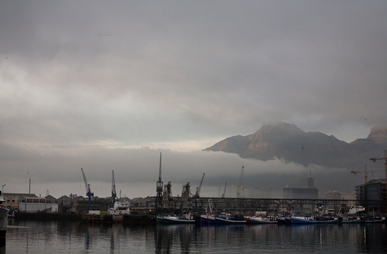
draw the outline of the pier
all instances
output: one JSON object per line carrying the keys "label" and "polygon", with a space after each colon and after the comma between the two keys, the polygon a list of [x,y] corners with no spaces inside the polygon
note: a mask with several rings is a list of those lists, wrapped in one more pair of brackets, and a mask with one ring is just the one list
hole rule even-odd
{"label": "pier", "polygon": [[[171,197],[168,199],[158,203],[157,211],[162,212],[181,212],[179,213],[190,212],[205,213],[210,211],[215,212],[221,212],[247,214],[254,214],[258,211],[263,211],[275,213],[288,212],[292,213],[296,211],[302,213],[315,213],[315,210],[320,208],[323,209],[331,208],[336,213],[342,212],[343,213],[347,212],[350,207],[354,206],[358,206],[362,204],[362,200],[348,199],[292,199],[270,198],[226,198],[204,197],[193,198]],[[157,198],[156,196],[148,199],[152,204]],[[385,200],[375,200],[375,202],[385,203]]]}

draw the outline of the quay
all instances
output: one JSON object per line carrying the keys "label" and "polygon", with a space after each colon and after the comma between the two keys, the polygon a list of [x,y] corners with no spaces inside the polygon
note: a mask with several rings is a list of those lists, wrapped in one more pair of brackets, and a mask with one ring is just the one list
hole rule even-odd
{"label": "quay", "polygon": [[[290,213],[297,211],[302,214],[305,213],[314,213],[315,208],[324,208],[331,207],[335,213],[341,212],[345,213],[350,207],[362,205],[362,200],[348,199],[293,199],[271,198],[225,198],[203,197],[194,198],[172,197],[167,200],[161,200],[157,201],[157,197],[152,197],[146,202],[157,203],[156,208],[159,213],[174,213],[195,212],[200,214],[212,211],[215,212],[221,212],[247,214],[254,214],[258,211],[263,211],[277,213],[285,212],[286,211]],[[377,200],[380,202],[385,202],[385,200]]]}

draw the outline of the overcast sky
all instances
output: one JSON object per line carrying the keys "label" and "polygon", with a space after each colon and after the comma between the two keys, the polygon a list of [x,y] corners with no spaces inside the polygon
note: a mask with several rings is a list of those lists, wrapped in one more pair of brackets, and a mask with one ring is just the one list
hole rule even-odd
{"label": "overcast sky", "polygon": [[[85,190],[80,169],[82,166],[93,189],[98,196],[110,196],[111,170],[115,170],[117,185],[128,197],[154,195],[157,178],[160,152],[166,155],[163,176],[164,183],[171,179],[176,193],[181,191],[181,185],[189,180],[196,189],[202,173],[206,172],[203,191],[208,191],[208,195],[218,195],[218,187],[228,180],[238,182],[241,165],[246,164],[246,174],[263,179],[280,189],[286,184],[280,171],[276,177],[265,173],[282,168],[287,175],[292,170],[299,173],[289,184],[297,184],[302,174],[308,175],[309,169],[276,161],[265,163],[241,159],[235,155],[198,152],[229,136],[254,134],[263,124],[279,121],[295,124],[304,131],[319,131],[347,142],[367,137],[373,125],[387,126],[387,14],[387,1],[352,1],[54,1],[0,1],[0,182],[6,185],[5,192],[28,192],[28,178],[32,179],[32,192],[45,195],[47,190],[57,196],[74,192],[84,196]],[[352,182],[344,187],[339,184],[336,189],[353,190]],[[325,174],[321,168],[316,174]],[[360,184],[363,178],[356,178]]]}

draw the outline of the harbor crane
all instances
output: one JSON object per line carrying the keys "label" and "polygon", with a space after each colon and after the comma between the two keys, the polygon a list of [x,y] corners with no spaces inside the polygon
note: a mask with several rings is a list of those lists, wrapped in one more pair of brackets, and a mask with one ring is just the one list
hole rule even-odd
{"label": "harbor crane", "polygon": [[243,181],[243,176],[244,170],[244,166],[242,166],[241,171],[241,173],[238,186],[237,194],[237,198],[240,198],[240,190],[243,186],[242,187]]}
{"label": "harbor crane", "polygon": [[224,193],[223,191],[222,198],[225,198],[226,189],[227,183],[228,182],[225,182]]}
{"label": "harbor crane", "polygon": [[[376,162],[376,160],[384,160],[385,162],[385,178],[387,182],[387,150],[385,150],[384,153],[384,157],[374,158],[370,158],[371,161]],[[387,197],[387,193],[386,191],[386,195]]]}
{"label": "harbor crane", "polygon": [[366,185],[368,181],[368,177],[367,174],[369,173],[373,173],[371,174],[379,172],[384,172],[382,171],[367,171],[367,167],[365,164],[364,168],[364,172],[358,171],[352,171],[349,173],[353,173],[355,175],[359,173],[364,173],[365,175],[365,183]]}
{"label": "harbor crane", "polygon": [[83,176],[86,189],[86,194],[88,197],[88,211],[90,211],[91,205],[91,197],[95,196],[94,195],[94,193],[92,193],[90,188],[90,184],[88,184],[85,174],[83,170],[83,168],[81,168],[82,174]]}
{"label": "harbor crane", "polygon": [[162,173],[162,153],[160,153],[159,171],[159,175],[158,180],[156,183],[156,192],[157,194],[155,204],[155,213],[159,204],[160,205],[162,201],[163,190]]}
{"label": "harbor crane", "polygon": [[116,188],[115,183],[114,170],[112,170],[112,207],[114,207],[114,205],[118,198],[117,199]]}
{"label": "harbor crane", "polygon": [[204,172],[203,175],[201,179],[201,181],[199,185],[199,188],[198,186],[195,194],[193,197],[194,198],[199,198],[200,196],[200,192],[203,181],[205,174]]}

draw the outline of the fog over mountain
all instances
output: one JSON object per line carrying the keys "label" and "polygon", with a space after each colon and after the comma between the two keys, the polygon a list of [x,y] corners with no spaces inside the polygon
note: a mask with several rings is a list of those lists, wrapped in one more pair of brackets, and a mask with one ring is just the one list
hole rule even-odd
{"label": "fog over mountain", "polygon": [[[86,192],[80,168],[84,170],[93,192],[100,197],[111,196],[111,170],[115,171],[117,191],[131,198],[156,195],[160,151],[163,156],[163,182],[171,181],[173,195],[181,194],[183,184],[190,182],[193,193],[205,172],[201,196],[217,196],[227,180],[228,186],[238,184],[242,165],[244,169],[243,185],[251,187],[270,188],[280,194],[285,186],[300,187],[300,180],[312,174],[320,193],[334,189],[351,193],[355,185],[364,182],[364,174],[352,175],[349,170],[361,171],[366,164],[373,171],[384,170],[383,161],[370,162],[368,158],[379,156],[386,148],[385,128],[374,128],[368,137],[372,126],[387,126],[386,82],[387,78],[387,1],[344,0],[340,1],[231,1],[227,0],[201,1],[100,1],[42,1],[0,1],[0,184],[5,185],[5,192],[28,192],[31,178],[31,192],[40,195],[50,194],[56,197],[73,193],[84,196]],[[236,134],[213,147],[216,152],[202,151],[221,140]],[[295,124],[266,125],[277,121]],[[383,177],[385,173],[375,173],[373,177]]]}
{"label": "fog over mountain", "polygon": [[235,136],[227,138],[204,150],[207,151],[220,151],[237,154],[243,158],[250,158],[265,161],[272,160],[277,158],[286,162],[291,162],[305,166],[316,165],[332,168],[344,168],[349,170],[353,170],[358,167],[369,163],[369,158],[381,153],[387,146],[387,128],[383,127],[373,127],[367,138],[360,138],[350,143],[340,140],[333,136],[329,136],[320,132],[304,132],[296,126],[292,124],[282,122],[273,124],[263,125],[258,131],[253,134],[245,136]]}

